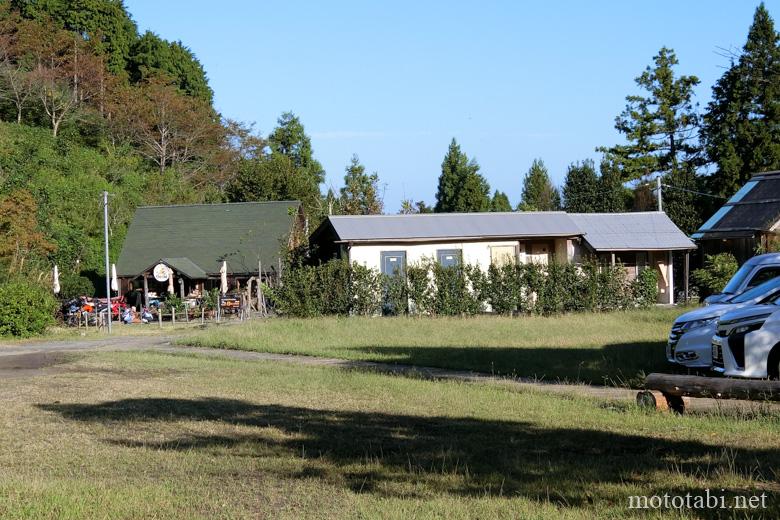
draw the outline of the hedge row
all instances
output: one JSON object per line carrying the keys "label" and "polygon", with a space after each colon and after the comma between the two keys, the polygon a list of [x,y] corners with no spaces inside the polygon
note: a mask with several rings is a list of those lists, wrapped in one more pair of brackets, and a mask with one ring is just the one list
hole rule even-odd
{"label": "hedge row", "polygon": [[284,271],[281,286],[269,291],[278,313],[286,316],[307,317],[327,315],[424,315],[433,316],[472,315],[490,311],[505,315],[548,315],[571,312],[616,310],[654,305],[658,296],[657,275],[654,269],[644,269],[636,280],[629,281],[623,266],[606,266],[589,263],[578,265],[552,263],[548,265],[532,264],[490,266],[487,272],[474,265],[443,267],[435,261],[427,260],[407,266],[405,275],[387,276],[362,266],[341,260],[334,260],[318,266],[293,266]]}

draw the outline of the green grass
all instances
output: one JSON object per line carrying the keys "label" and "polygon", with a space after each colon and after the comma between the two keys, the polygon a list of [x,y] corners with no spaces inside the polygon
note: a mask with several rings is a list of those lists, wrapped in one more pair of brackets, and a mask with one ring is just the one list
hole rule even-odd
{"label": "green grass", "polygon": [[199,346],[386,362],[471,370],[500,374],[592,383],[635,384],[642,373],[669,369],[665,356],[665,344],[672,321],[685,309],[673,308],[655,308],[650,310],[596,314],[576,314],[553,317],[533,317],[509,318],[490,316],[467,318],[341,318],[257,320],[227,328],[214,328],[180,339],[179,343]]}
{"label": "green grass", "polygon": [[[780,418],[769,411],[738,417],[722,413],[680,417],[669,414],[647,413],[630,405],[511,389],[507,385],[429,381],[338,369],[152,353],[95,353],[72,359],[52,375],[0,380],[0,518],[540,518],[622,518],[634,516],[627,508],[629,495],[704,493],[705,488],[743,495],[777,492],[780,461]],[[773,497],[764,518],[776,518],[780,512]],[[713,517],[706,511],[693,516]]]}

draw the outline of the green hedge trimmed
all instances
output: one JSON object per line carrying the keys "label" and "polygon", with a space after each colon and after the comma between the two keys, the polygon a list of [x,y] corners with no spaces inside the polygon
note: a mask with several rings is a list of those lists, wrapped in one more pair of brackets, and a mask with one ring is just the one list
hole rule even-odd
{"label": "green hedge trimmed", "polygon": [[590,263],[579,265],[551,263],[547,265],[533,264],[490,266],[486,273],[475,265],[444,267],[429,258],[420,262],[408,265],[404,276],[385,276],[358,264],[350,264],[344,260],[335,260],[316,266],[290,266],[283,274],[281,286],[273,289],[270,294],[278,314],[299,317],[310,317],[326,315],[406,315],[431,316],[473,315],[485,312],[507,315],[549,315],[572,312],[616,310],[654,305],[658,297],[657,276],[653,269],[644,269],[634,282],[627,279],[626,270],[620,266],[607,266]]}

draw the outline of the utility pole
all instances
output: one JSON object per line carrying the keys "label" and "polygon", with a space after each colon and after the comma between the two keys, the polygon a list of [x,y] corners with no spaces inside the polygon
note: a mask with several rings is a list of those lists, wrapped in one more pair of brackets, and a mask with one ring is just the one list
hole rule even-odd
{"label": "utility pole", "polygon": [[111,334],[112,324],[111,293],[110,281],[109,244],[108,207],[108,192],[104,190],[103,195],[104,225],[105,264],[106,273],[105,277],[107,300],[107,319],[108,333]]}
{"label": "utility pole", "polygon": [[663,211],[662,198],[662,189],[661,178],[659,175],[656,179],[656,190],[657,204],[657,208],[659,212]]}

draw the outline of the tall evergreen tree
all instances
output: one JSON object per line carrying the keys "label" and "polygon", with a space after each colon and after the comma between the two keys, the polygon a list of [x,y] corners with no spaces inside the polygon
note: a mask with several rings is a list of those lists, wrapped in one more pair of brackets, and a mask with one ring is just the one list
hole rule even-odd
{"label": "tall evergreen tree", "polygon": [[689,194],[681,189],[691,189],[691,181],[695,182],[695,171],[702,163],[701,147],[697,135],[699,119],[693,99],[693,88],[700,82],[696,76],[675,76],[674,69],[678,60],[673,50],[663,47],[653,59],[654,65],[646,69],[636,80],[637,85],[646,91],[646,95],[628,95],[626,108],[616,119],[616,129],[625,135],[628,144],[600,149],[615,158],[624,180],[649,180],[661,175],[665,183],[677,189],[674,196],[670,197],[664,208],[677,225],[690,232],[702,219],[690,211],[697,208]]}
{"label": "tall evergreen tree", "polygon": [[93,41],[100,52],[106,54],[108,71],[117,75],[123,75],[133,43],[138,39],[137,26],[125,8],[122,0],[11,0],[10,5],[16,9],[26,18],[44,22],[50,20],[61,27],[81,34]]}
{"label": "tall evergreen tree", "polygon": [[757,7],[743,51],[713,87],[713,99],[708,105],[704,118],[702,134],[709,160],[716,165],[716,171],[710,178],[710,189],[723,196],[730,197],[749,179],[752,173],[780,168],[780,39],[768,12],[763,3]]}
{"label": "tall evergreen tree", "polygon": [[492,198],[491,203],[490,212],[512,212],[512,207],[507,194],[501,191],[496,190]]}
{"label": "tall evergreen tree", "polygon": [[378,173],[366,174],[365,167],[361,164],[357,155],[353,155],[350,164],[345,168],[344,186],[340,191],[340,209],[342,214],[353,215],[369,215],[382,213],[383,205],[378,195]]}
{"label": "tall evergreen tree", "polygon": [[546,167],[541,159],[535,159],[525,176],[523,181],[522,200],[518,207],[519,211],[555,211],[561,209],[561,200],[559,191],[552,183]]}
{"label": "tall evergreen tree", "polygon": [[630,95],[626,97],[627,103],[625,110],[616,118],[615,128],[624,135],[629,143],[599,150],[610,153],[614,157],[623,173],[624,180],[646,179],[665,174],[684,165],[696,165],[700,158],[700,147],[697,140],[698,118],[693,100],[693,88],[700,82],[696,76],[684,76],[676,77],[673,69],[679,62],[673,50],[663,47],[653,59],[653,66],[648,68],[635,80],[637,85],[646,91],[647,95]]}
{"label": "tall evergreen tree", "polygon": [[627,191],[623,184],[621,173],[615,162],[609,155],[605,155],[600,164],[600,173],[598,181],[599,196],[598,212],[621,212],[626,210],[627,204]]}
{"label": "tall evergreen tree", "polygon": [[180,42],[169,42],[151,32],[147,32],[133,44],[128,61],[128,72],[132,81],[137,83],[159,75],[170,77],[179,89],[189,95],[203,100],[211,104],[213,96],[213,92],[209,86],[205,71],[199,61],[191,51]]}
{"label": "tall evergreen tree", "polygon": [[441,166],[442,172],[439,179],[434,212],[469,212],[488,211],[490,207],[489,186],[486,180],[479,172],[479,166],[474,159],[469,159],[466,154],[462,152],[456,140],[453,138]]}
{"label": "tall evergreen tree", "polygon": [[569,166],[563,188],[564,205],[564,209],[569,212],[587,213],[599,211],[600,202],[600,190],[598,177],[592,160],[586,160],[579,163],[574,163]]}

